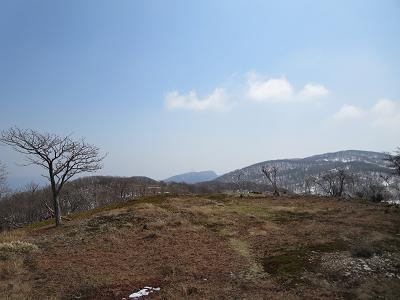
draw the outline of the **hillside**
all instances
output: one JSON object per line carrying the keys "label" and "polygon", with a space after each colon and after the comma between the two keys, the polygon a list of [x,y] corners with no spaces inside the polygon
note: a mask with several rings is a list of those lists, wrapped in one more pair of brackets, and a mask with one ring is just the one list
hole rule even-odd
{"label": "hillside", "polygon": [[214,180],[218,177],[217,174],[213,171],[202,171],[198,172],[190,172],[177,175],[168,178],[163,181],[166,182],[170,182],[183,183],[192,184],[197,183]]}
{"label": "hillside", "polygon": [[[144,196],[164,194],[202,194],[224,192],[232,191],[237,189],[237,185],[233,183],[228,183],[213,181],[202,182],[194,184],[179,183],[171,182],[167,183],[163,182],[159,182],[151,178],[138,176],[130,177],[96,176],[88,176],[79,178],[70,182],[65,185],[61,194],[61,207],[64,215],[82,212],[98,207],[118,202],[123,202],[139,198]],[[50,217],[49,211],[45,204],[49,207],[52,207],[52,202],[51,191],[49,187],[38,188],[34,185],[26,190],[11,194],[1,199],[0,204],[0,232],[6,230],[17,228],[28,224],[46,219]],[[265,191],[267,187],[263,184],[250,183],[246,186],[253,191]]]}
{"label": "hillside", "polygon": [[398,206],[313,197],[254,197],[242,198],[222,194],[198,196],[161,196],[142,198],[125,203],[115,204],[71,216],[72,221],[57,229],[47,221],[0,235],[0,299],[126,299],[134,293],[152,292],[140,299],[381,299],[400,299],[400,210]]}
{"label": "hillside", "polygon": [[219,177],[215,180],[223,182],[235,182],[239,176],[241,181],[248,181],[258,183],[265,183],[265,179],[261,171],[262,166],[270,167],[275,165],[278,169],[278,179],[281,187],[296,192],[303,192],[305,180],[311,176],[316,177],[323,173],[336,168],[341,168],[346,170],[363,178],[370,176],[375,178],[382,174],[389,174],[392,172],[386,165],[386,160],[387,156],[383,153],[357,150],[348,150],[331,153],[327,153],[303,158],[290,159],[272,160],[257,163],[241,169],[230,172]]}
{"label": "hillside", "polygon": [[[170,182],[159,181],[143,176],[124,177],[102,176],[91,176],[79,178],[67,183],[64,187],[61,194],[61,209],[65,215],[89,210],[104,205],[116,202],[122,202],[149,195],[168,194],[202,194],[236,192],[245,193],[249,192],[258,193],[272,192],[272,186],[267,182],[261,171],[262,166],[276,166],[278,170],[277,175],[277,180],[280,191],[286,193],[309,194],[363,199],[367,201],[387,201],[400,203],[400,178],[391,177],[392,171],[386,165],[386,155],[382,153],[364,151],[350,150],[311,156],[301,159],[286,159],[261,162],[226,174],[210,181],[201,181],[215,177],[215,173],[211,171],[184,174],[169,178]],[[0,231],[21,227],[30,223],[46,219],[51,216],[48,207],[52,207],[51,191],[49,187],[37,188],[28,185],[25,191],[8,194],[0,200]],[[343,185],[343,193],[339,195],[332,195],[333,187],[340,187],[338,176],[332,178],[337,181],[332,183],[325,179],[325,175],[335,169],[344,169],[349,175]],[[177,181],[197,182],[191,184]]]}

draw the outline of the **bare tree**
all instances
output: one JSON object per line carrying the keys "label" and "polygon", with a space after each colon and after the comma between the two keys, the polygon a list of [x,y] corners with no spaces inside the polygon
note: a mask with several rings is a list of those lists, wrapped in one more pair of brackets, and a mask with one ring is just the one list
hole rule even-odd
{"label": "bare tree", "polygon": [[280,194],[277,184],[277,177],[278,167],[274,166],[270,167],[268,167],[265,166],[261,168],[261,170],[264,175],[271,184],[273,189],[273,194],[277,196],[281,195]]}
{"label": "bare tree", "polygon": [[387,159],[389,163],[389,166],[394,170],[396,174],[400,176],[400,148],[399,146],[397,150],[395,150],[394,154],[389,154]]}
{"label": "bare tree", "polygon": [[355,195],[360,198],[370,201],[377,202],[381,202],[390,198],[390,193],[388,189],[389,184],[382,178],[389,178],[383,175],[379,177],[368,176],[358,181],[355,187]]}
{"label": "bare tree", "polygon": [[321,189],[324,193],[330,196],[335,197],[340,197],[344,196],[345,191],[346,187],[353,182],[354,177],[350,173],[343,169],[334,169],[322,175],[316,181],[316,183]]}
{"label": "bare tree", "polygon": [[14,127],[1,133],[0,141],[10,146],[16,151],[24,154],[29,164],[37,165],[43,167],[47,172],[45,176],[50,182],[56,227],[62,224],[60,202],[59,198],[60,192],[67,181],[77,174],[85,172],[93,172],[102,168],[101,162],[105,156],[101,156],[97,147],[86,143],[83,139],[79,140],[73,140],[70,136],[62,137],[54,134],[42,133],[29,129],[25,130]]}
{"label": "bare tree", "polygon": [[3,194],[5,194],[8,190],[6,182],[7,178],[7,172],[6,167],[4,164],[0,162],[0,199],[2,198]]}
{"label": "bare tree", "polygon": [[389,191],[391,192],[393,198],[395,199],[399,199],[400,197],[400,147],[398,147],[394,152],[394,154],[387,154],[387,160],[389,164],[389,167],[393,169],[393,174],[389,175],[387,175],[383,178],[383,176],[381,175]]}
{"label": "bare tree", "polygon": [[238,169],[236,178],[234,178],[234,184],[236,185],[237,189],[239,192],[241,199],[243,196],[242,185],[243,181],[242,183],[243,171]]}
{"label": "bare tree", "polygon": [[28,183],[24,186],[23,190],[32,194],[32,195],[39,189],[40,185],[40,184],[33,181],[32,181]]}
{"label": "bare tree", "polygon": [[314,190],[316,178],[313,176],[306,176],[304,179],[304,194],[308,194],[308,195],[313,193],[313,188]]}

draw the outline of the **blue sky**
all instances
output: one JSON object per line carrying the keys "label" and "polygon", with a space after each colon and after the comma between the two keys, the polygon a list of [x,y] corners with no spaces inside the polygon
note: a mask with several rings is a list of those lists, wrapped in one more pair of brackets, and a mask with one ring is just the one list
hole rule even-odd
{"label": "blue sky", "polygon": [[[60,134],[71,133],[99,146],[108,156],[101,174],[128,176],[144,175],[160,179],[182,172],[211,169],[220,174],[259,161],[277,158],[306,156],[318,153],[348,149],[391,151],[400,144],[400,1],[136,1],[34,1],[2,0],[0,7],[0,130],[14,125]],[[0,147],[0,159],[7,164],[11,177],[27,177],[39,174],[37,169],[16,166],[22,158],[5,147]]]}

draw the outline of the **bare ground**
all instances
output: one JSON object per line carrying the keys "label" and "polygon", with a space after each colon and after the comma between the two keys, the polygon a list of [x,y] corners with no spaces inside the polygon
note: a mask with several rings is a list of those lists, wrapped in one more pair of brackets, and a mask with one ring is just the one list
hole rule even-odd
{"label": "bare ground", "polygon": [[141,299],[400,299],[400,208],[396,206],[314,197],[238,197],[230,195],[211,195],[205,196],[157,197],[144,199],[75,216],[73,220],[61,228],[55,228],[51,225],[20,229],[0,236],[0,244],[12,241],[25,241],[38,246],[37,250],[0,250],[0,299],[123,299],[146,286],[160,287],[160,291],[156,291]]}

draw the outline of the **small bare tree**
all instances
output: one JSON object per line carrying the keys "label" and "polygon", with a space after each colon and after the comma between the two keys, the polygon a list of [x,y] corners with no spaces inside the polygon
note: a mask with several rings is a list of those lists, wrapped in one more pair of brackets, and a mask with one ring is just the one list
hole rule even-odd
{"label": "small bare tree", "polygon": [[313,176],[306,176],[304,179],[304,194],[308,194],[308,195],[312,194],[314,189],[315,185],[316,178]]}
{"label": "small bare tree", "polygon": [[385,175],[383,175],[378,177],[370,176],[365,177],[360,180],[356,180],[355,191],[355,195],[360,198],[371,201],[376,202],[381,202],[385,200],[390,198],[390,193],[388,189],[389,183],[385,182],[385,178],[389,178]]}
{"label": "small bare tree", "polygon": [[6,166],[2,163],[0,161],[0,200],[3,196],[3,194],[5,194],[8,190],[6,182],[7,178],[7,173]]}
{"label": "small bare tree", "polygon": [[353,183],[354,176],[347,171],[343,169],[333,169],[326,173],[321,175],[316,181],[316,183],[324,193],[332,197],[340,197],[344,196],[346,188],[349,184]]}
{"label": "small bare tree", "polygon": [[242,185],[243,183],[242,179],[243,175],[244,175],[242,170],[237,170],[237,174],[234,178],[233,176],[233,182],[235,185],[237,189],[238,192],[239,190],[240,197],[243,197]]}
{"label": "small bare tree", "polygon": [[40,184],[33,181],[32,181],[28,183],[24,186],[23,190],[27,192],[31,193],[31,195],[35,194],[35,192],[39,189],[40,185]]}
{"label": "small bare tree", "polygon": [[106,157],[99,154],[99,149],[95,146],[88,144],[83,140],[73,140],[70,136],[62,137],[54,134],[42,133],[29,129],[25,130],[14,127],[1,133],[0,141],[10,146],[16,151],[24,154],[29,164],[37,165],[43,167],[47,172],[45,176],[50,182],[52,194],[55,222],[57,227],[62,224],[61,212],[59,196],[64,184],[75,175],[85,172],[93,172],[102,168],[101,161]]}
{"label": "small bare tree", "polygon": [[277,184],[277,177],[278,167],[274,166],[270,167],[263,166],[261,169],[262,172],[266,178],[270,183],[271,184],[273,189],[273,193],[275,196],[279,196],[280,194]]}
{"label": "small bare tree", "polygon": [[395,154],[389,154],[387,160],[389,162],[389,166],[393,169],[396,174],[400,176],[400,147],[398,147],[398,149],[393,153]]}

